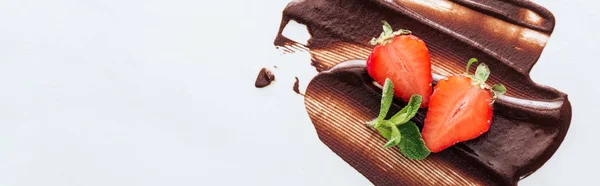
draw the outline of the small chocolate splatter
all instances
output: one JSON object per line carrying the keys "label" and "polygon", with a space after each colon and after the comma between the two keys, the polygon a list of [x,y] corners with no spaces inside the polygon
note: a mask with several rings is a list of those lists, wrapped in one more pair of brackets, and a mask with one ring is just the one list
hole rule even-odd
{"label": "small chocolate splatter", "polygon": [[300,95],[304,95],[301,93],[300,94],[299,85],[299,81],[298,77],[295,77],[295,82],[293,86],[293,91]]}
{"label": "small chocolate splatter", "polygon": [[274,68],[278,68],[279,67],[274,65]]}
{"label": "small chocolate splatter", "polygon": [[260,88],[266,87],[266,86],[270,85],[271,82],[275,80],[275,76],[274,75],[271,71],[266,68],[262,68],[259,73],[256,79],[255,83],[255,87]]}

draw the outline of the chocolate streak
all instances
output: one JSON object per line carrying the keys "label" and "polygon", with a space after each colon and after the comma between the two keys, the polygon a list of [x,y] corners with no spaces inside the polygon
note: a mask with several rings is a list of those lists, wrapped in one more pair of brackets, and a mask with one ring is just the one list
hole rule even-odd
{"label": "chocolate streak", "polygon": [[299,81],[298,77],[295,77],[295,81],[293,87],[293,91],[300,95],[304,95],[300,92],[299,87]]}
{"label": "chocolate streak", "polygon": [[[307,46],[302,46],[280,35],[275,39],[275,44],[290,49],[308,47],[313,57],[313,65],[323,72],[313,79],[306,90],[305,101],[306,108],[321,140],[343,159],[377,185],[516,185],[518,181],[532,173],[544,164],[557,149],[565,136],[571,120],[571,108],[567,95],[554,89],[536,84],[529,77],[529,72],[539,57],[554,27],[554,18],[549,11],[528,1],[516,0],[484,0],[475,2],[466,0],[444,1],[414,0],[375,0],[371,1],[351,0],[307,0],[291,3],[285,8],[280,33],[290,19],[306,24],[312,36]],[[363,124],[375,117],[379,109],[380,90],[372,85],[372,81],[364,69],[364,61],[357,60],[337,65],[344,61],[354,59],[366,59],[370,51],[369,40],[381,32],[380,20],[386,20],[396,29],[402,28],[411,30],[414,34],[424,40],[430,50],[434,80],[448,75],[462,73],[469,58],[474,57],[487,64],[493,72],[488,83],[503,83],[509,91],[495,103],[493,121],[489,131],[476,139],[461,143],[422,161],[412,161],[405,158],[395,149],[383,149],[384,139]],[[425,114],[422,110],[414,120],[421,125]],[[397,100],[393,108],[397,110],[406,103]]]}

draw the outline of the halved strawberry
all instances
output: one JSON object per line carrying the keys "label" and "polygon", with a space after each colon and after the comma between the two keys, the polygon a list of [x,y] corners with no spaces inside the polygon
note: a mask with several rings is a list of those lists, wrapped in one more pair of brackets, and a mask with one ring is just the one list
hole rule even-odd
{"label": "halved strawberry", "polygon": [[379,38],[373,38],[370,44],[377,45],[373,50],[367,60],[367,71],[372,78],[382,86],[388,77],[394,85],[395,96],[402,98],[407,103],[413,94],[418,94],[422,96],[421,108],[427,107],[432,90],[432,80],[430,56],[427,48],[424,42],[420,39],[412,34],[407,30],[400,30],[393,32],[391,27],[388,23],[384,21],[383,32]]}
{"label": "halved strawberry", "polygon": [[485,83],[489,75],[489,68],[484,64],[480,64],[477,69],[475,75],[469,75],[468,70],[471,64],[478,61],[475,58],[468,62],[466,74],[450,76],[445,79],[440,80],[435,87],[429,103],[429,107],[422,132],[423,139],[427,147],[433,152],[438,152],[459,142],[470,140],[475,138],[488,131],[491,123],[493,113],[492,104],[495,99],[499,94],[503,94],[506,90],[502,85],[496,85],[489,87]]}

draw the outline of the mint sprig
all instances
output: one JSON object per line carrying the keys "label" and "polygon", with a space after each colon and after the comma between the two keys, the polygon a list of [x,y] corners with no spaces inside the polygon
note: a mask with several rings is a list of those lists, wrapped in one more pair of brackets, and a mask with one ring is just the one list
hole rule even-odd
{"label": "mint sprig", "polygon": [[415,116],[419,108],[422,101],[422,96],[416,94],[412,96],[411,97],[411,98],[406,106],[392,117],[389,121],[393,123],[396,125],[400,125],[405,123]]}
{"label": "mint sprig", "polygon": [[394,93],[392,80],[386,79],[383,89],[383,94],[381,104],[380,112],[377,118],[367,123],[368,125],[373,127],[379,131],[381,135],[389,141],[383,146],[386,148],[397,146],[403,155],[410,159],[421,160],[425,158],[430,154],[430,150],[426,147],[419,130],[415,123],[410,121],[416,114],[422,101],[422,96],[416,94],[412,96],[407,105],[388,120],[385,119],[393,100]]}
{"label": "mint sprig", "polygon": [[384,145],[384,148],[388,148],[400,144],[401,140],[401,133],[398,127],[391,127],[391,135],[388,142]]}
{"label": "mint sprig", "polygon": [[373,126],[377,128],[384,122],[382,122],[387,115],[388,112],[392,102],[394,93],[394,86],[390,79],[389,78],[385,81],[383,89],[383,96],[381,101],[381,105],[379,114],[377,118],[367,123],[368,125]]}

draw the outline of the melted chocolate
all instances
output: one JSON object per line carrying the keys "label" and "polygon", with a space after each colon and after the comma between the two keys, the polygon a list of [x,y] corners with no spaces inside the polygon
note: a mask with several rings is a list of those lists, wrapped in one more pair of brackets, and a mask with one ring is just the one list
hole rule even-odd
{"label": "melted chocolate", "polygon": [[260,88],[266,87],[266,86],[270,85],[271,82],[275,80],[275,76],[274,75],[271,71],[266,68],[262,68],[259,73],[256,79],[255,83],[255,87]]}
{"label": "melted chocolate", "polygon": [[298,77],[295,77],[295,81],[293,87],[293,91],[300,95],[304,95],[301,93],[300,94],[299,85],[299,81]]}
{"label": "melted chocolate", "polygon": [[[463,0],[444,1],[394,0],[305,0],[291,3],[285,8],[281,28],[275,44],[293,51],[297,48],[308,47],[313,58],[311,63],[321,73],[310,82],[305,95],[306,108],[321,140],[343,159],[377,185],[462,185],[466,184],[513,185],[542,166],[558,148],[565,136],[571,121],[571,107],[566,94],[551,88],[533,83],[529,77],[529,72],[539,57],[554,27],[554,17],[549,11],[529,1],[517,0],[484,0],[475,2]],[[495,102],[493,122],[489,131],[478,138],[454,146],[440,153],[435,154],[422,161],[412,161],[405,158],[395,149],[383,149],[384,139],[362,124],[375,117],[379,109],[380,90],[374,86],[364,69],[364,61],[341,62],[356,59],[366,59],[372,48],[367,42],[381,32],[380,20],[386,20],[396,29],[409,29],[426,43],[430,51],[434,80],[448,75],[462,73],[469,58],[474,57],[487,64],[493,72],[488,84],[501,83],[507,87],[508,93]],[[312,37],[306,47],[280,35],[282,30],[290,19],[306,24]],[[421,125],[425,114],[422,110],[414,120]],[[396,100],[393,110],[401,108],[405,103]]]}
{"label": "melted chocolate", "polygon": [[[465,19],[456,19],[460,14],[445,16],[455,11],[451,9],[441,11],[436,7],[429,7],[415,3],[420,1],[407,1],[414,3],[391,4],[386,1],[377,1],[343,0],[339,1],[325,0],[307,0],[302,2],[290,4],[284,11],[284,25],[291,19],[301,23],[306,24],[312,36],[308,43],[308,47],[313,51],[341,52],[339,58],[348,57],[340,60],[332,58],[327,53],[323,52],[326,57],[317,57],[313,65],[320,71],[327,69],[342,61],[354,59],[366,59],[367,55],[357,56],[350,56],[350,52],[344,51],[346,47],[340,47],[341,44],[371,47],[368,42],[371,38],[380,34],[381,30],[380,20],[387,20],[396,29],[402,28],[411,30],[414,34],[426,42],[432,59],[433,70],[444,75],[461,73],[469,58],[475,57],[495,70],[488,83],[503,83],[511,90],[509,94],[538,99],[558,99],[560,95],[539,86],[530,80],[528,73],[537,60],[550,33],[543,30],[535,30],[525,27],[520,27],[503,19],[496,19],[488,15],[469,9],[458,4],[450,4],[458,12],[463,12]],[[290,40],[280,35],[275,41],[275,45],[289,45]],[[544,16],[549,19],[540,18],[539,23],[554,22],[553,16],[549,14]],[[543,12],[539,13],[533,15],[544,15]],[[520,85],[512,84],[519,81]]]}
{"label": "melted chocolate", "polygon": [[[401,185],[414,183],[427,184],[434,184],[438,182],[424,182],[425,177],[445,178],[451,180],[448,184],[463,184],[460,180],[471,179],[467,183],[513,185],[521,178],[528,175],[545,163],[558,147],[562,141],[571,117],[570,105],[566,97],[561,102],[543,102],[549,104],[536,109],[532,108],[539,106],[526,103],[516,103],[512,100],[517,98],[502,96],[495,102],[493,121],[488,132],[477,138],[454,146],[441,153],[435,154],[426,159],[426,163],[408,160],[403,157],[374,153],[373,151],[388,151],[380,147],[386,141],[370,128],[366,127],[363,123],[377,117],[381,96],[379,88],[373,85],[373,81],[365,70],[364,60],[360,66],[360,61],[353,61],[347,63],[343,63],[329,71],[321,73],[312,80],[308,87],[305,100],[308,112],[322,141],[374,183],[378,185]],[[402,159],[403,163],[399,163],[395,166],[391,165],[390,170],[381,172],[380,167],[375,165],[384,164],[386,160],[394,162],[396,158]],[[396,172],[396,169],[408,169],[427,175],[422,178]],[[433,174],[432,170],[441,171],[449,171],[460,176],[453,178]],[[413,120],[421,127],[426,111],[422,109]],[[394,113],[407,104],[396,99],[390,113]],[[323,107],[322,102],[330,103],[337,106],[329,108]],[[345,148],[353,148],[354,153],[348,154],[340,151],[350,150]],[[435,167],[434,164],[450,164],[450,167]],[[352,124],[351,132],[342,130],[338,126],[343,126],[348,129]],[[348,138],[364,138],[371,141],[358,140],[354,141]],[[370,143],[361,147],[361,144],[343,144],[346,143]],[[397,150],[388,153],[399,154]],[[355,113],[342,117],[345,113]],[[517,116],[513,113],[522,113]],[[379,149],[368,146],[373,145]],[[363,115],[363,117],[352,115]],[[428,163],[432,165],[422,165]]]}

